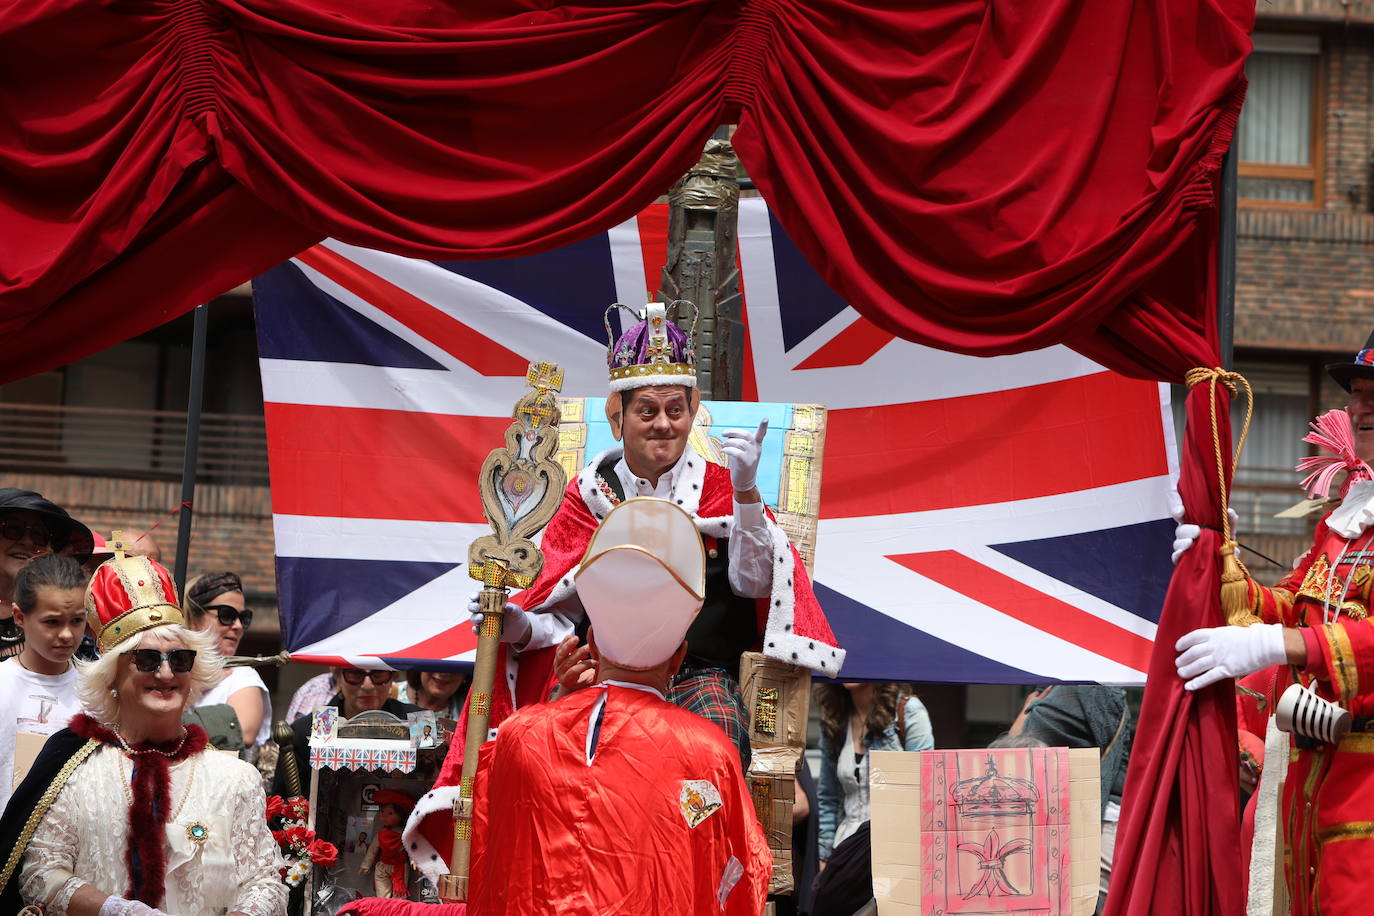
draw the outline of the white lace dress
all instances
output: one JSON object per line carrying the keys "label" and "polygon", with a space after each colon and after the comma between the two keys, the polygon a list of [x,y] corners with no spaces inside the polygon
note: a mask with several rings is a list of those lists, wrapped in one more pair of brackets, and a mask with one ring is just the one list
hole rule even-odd
{"label": "white lace dress", "polygon": [[[171,766],[171,815],[165,830],[167,861],[163,911],[180,916],[218,916],[233,911],[251,916],[280,916],[286,912],[288,893],[278,874],[283,862],[265,821],[265,798],[258,772],[233,756],[208,749]],[[19,890],[26,904],[46,904],[45,916],[64,916],[74,891],[87,884],[102,892],[124,896],[129,886],[125,855],[131,838],[128,817],[132,763],[119,749],[103,745],[70,778],[37,829],[22,861]],[[187,830],[197,823],[209,832],[201,845],[191,839]]]}

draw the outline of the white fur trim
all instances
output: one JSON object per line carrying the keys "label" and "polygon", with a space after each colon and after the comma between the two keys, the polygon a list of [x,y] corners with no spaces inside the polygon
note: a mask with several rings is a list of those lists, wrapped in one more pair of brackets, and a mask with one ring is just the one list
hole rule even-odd
{"label": "white fur trim", "polygon": [[695,388],[697,384],[695,375],[679,374],[664,374],[660,375],[646,375],[610,380],[609,385],[610,392],[621,392],[642,387],[661,386],[675,386],[679,385]]}
{"label": "white fur trim", "polygon": [[402,832],[404,846],[413,866],[437,887],[440,877],[448,873],[449,865],[419,830],[420,823],[429,815],[446,811],[451,812],[459,793],[459,786],[434,787],[418,800]]}

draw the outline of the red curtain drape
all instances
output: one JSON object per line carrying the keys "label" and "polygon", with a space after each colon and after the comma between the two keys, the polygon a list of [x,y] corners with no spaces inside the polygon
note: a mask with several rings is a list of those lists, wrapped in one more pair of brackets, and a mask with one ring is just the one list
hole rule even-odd
{"label": "red curtain drape", "polygon": [[64,363],[157,324],[325,236],[420,257],[471,258],[523,254],[590,235],[634,214],[687,168],[716,124],[737,120],[736,148],[781,221],[829,282],[864,314],[901,337],[956,351],[991,355],[1067,341],[1126,373],[1172,378],[1216,352],[1205,336],[1208,303],[1192,281],[1170,284],[1163,267],[1178,252],[1212,242],[1196,225],[1238,107],[1253,7],[1244,0],[1161,0],[1108,3],[957,0],[918,7],[846,0],[694,0],[563,5],[497,0],[453,4],[320,0],[31,0],[0,11],[0,85],[23,88],[0,96],[0,334],[10,343],[0,382]]}
{"label": "red curtain drape", "polygon": [[[842,0],[654,0],[569,4],[484,0],[439,4],[399,0],[26,0],[0,9],[0,150],[0,383],[69,362],[154,326],[327,236],[412,256],[491,258],[538,251],[601,231],[639,211],[689,167],[716,124],[739,123],[734,145],[782,224],[827,281],[863,314],[903,339],[985,356],[1065,342],[1120,372],[1178,382],[1189,367],[1216,364],[1213,185],[1241,100],[1252,0],[954,0],[916,5]],[[1226,797],[1220,754],[1235,725],[1219,720],[1214,698],[1186,698],[1166,662],[1168,634],[1214,617],[1177,579],[1167,605],[1129,791],[1172,800],[1165,818],[1148,818],[1128,800],[1117,874],[1132,876],[1125,850],[1156,868],[1137,885],[1152,912],[1226,912],[1204,884],[1239,884],[1238,867],[1214,857],[1183,859],[1195,831],[1213,841],[1223,829],[1202,801]],[[1215,514],[1199,483],[1183,493],[1191,518]],[[1190,450],[1184,476],[1202,473]]]}

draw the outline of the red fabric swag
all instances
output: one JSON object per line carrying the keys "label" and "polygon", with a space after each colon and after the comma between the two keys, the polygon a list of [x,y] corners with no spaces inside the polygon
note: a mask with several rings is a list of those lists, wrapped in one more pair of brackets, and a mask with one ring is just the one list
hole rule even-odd
{"label": "red fabric swag", "polygon": [[[1211,244],[1196,224],[1238,103],[1253,6],[1239,0],[1032,4],[959,0],[912,10],[841,0],[692,0],[547,7],[517,0],[442,5],[341,0],[151,0],[115,6],[87,0],[36,0],[0,11],[0,83],[26,88],[0,97],[0,332],[10,343],[0,383],[64,363],[160,323],[326,236],[419,257],[476,258],[528,253],[586,237],[636,213],[686,170],[717,123],[738,119],[735,146],[781,222],[832,285],[869,318],[902,337],[957,351],[991,355],[1069,341],[1128,373],[1176,375],[1213,349],[1185,343],[1209,319],[1193,276],[1170,296],[1156,280],[1173,251]],[[1141,343],[1134,332],[1153,323],[1161,338]],[[1158,352],[1196,351],[1175,360]]]}
{"label": "red fabric swag", "polygon": [[[1245,894],[1239,855],[1239,782],[1234,681],[1226,679],[1196,692],[1186,691],[1174,665],[1177,639],[1194,628],[1226,624],[1220,605],[1221,510],[1216,493],[1216,468],[1208,384],[1199,384],[1189,392],[1184,452],[1178,488],[1185,505],[1185,521],[1202,526],[1198,540],[1178,561],[1158,627],[1124,790],[1106,916],[1149,916],[1169,914],[1238,914],[1244,912]],[[1230,481],[1229,397],[1224,387],[1217,386],[1216,409],[1226,476]]]}

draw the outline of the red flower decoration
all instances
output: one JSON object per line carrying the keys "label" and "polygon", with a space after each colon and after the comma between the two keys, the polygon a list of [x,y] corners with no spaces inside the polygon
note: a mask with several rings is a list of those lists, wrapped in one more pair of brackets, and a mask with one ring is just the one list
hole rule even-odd
{"label": "red flower decoration", "polygon": [[296,796],[285,801],[285,808],[288,816],[295,820],[306,821],[309,815],[309,803],[307,799],[300,796]]}
{"label": "red flower decoration", "polygon": [[315,838],[315,833],[307,828],[299,826],[292,826],[282,831],[283,835],[282,845],[293,847],[303,853]]}
{"label": "red flower decoration", "polygon": [[269,821],[282,815],[285,808],[285,803],[282,797],[277,795],[273,795],[266,800],[266,816]]}
{"label": "red flower decoration", "polygon": [[334,866],[337,862],[338,854],[337,847],[333,844],[317,838],[308,845],[307,854],[312,862],[319,866],[327,868]]}

